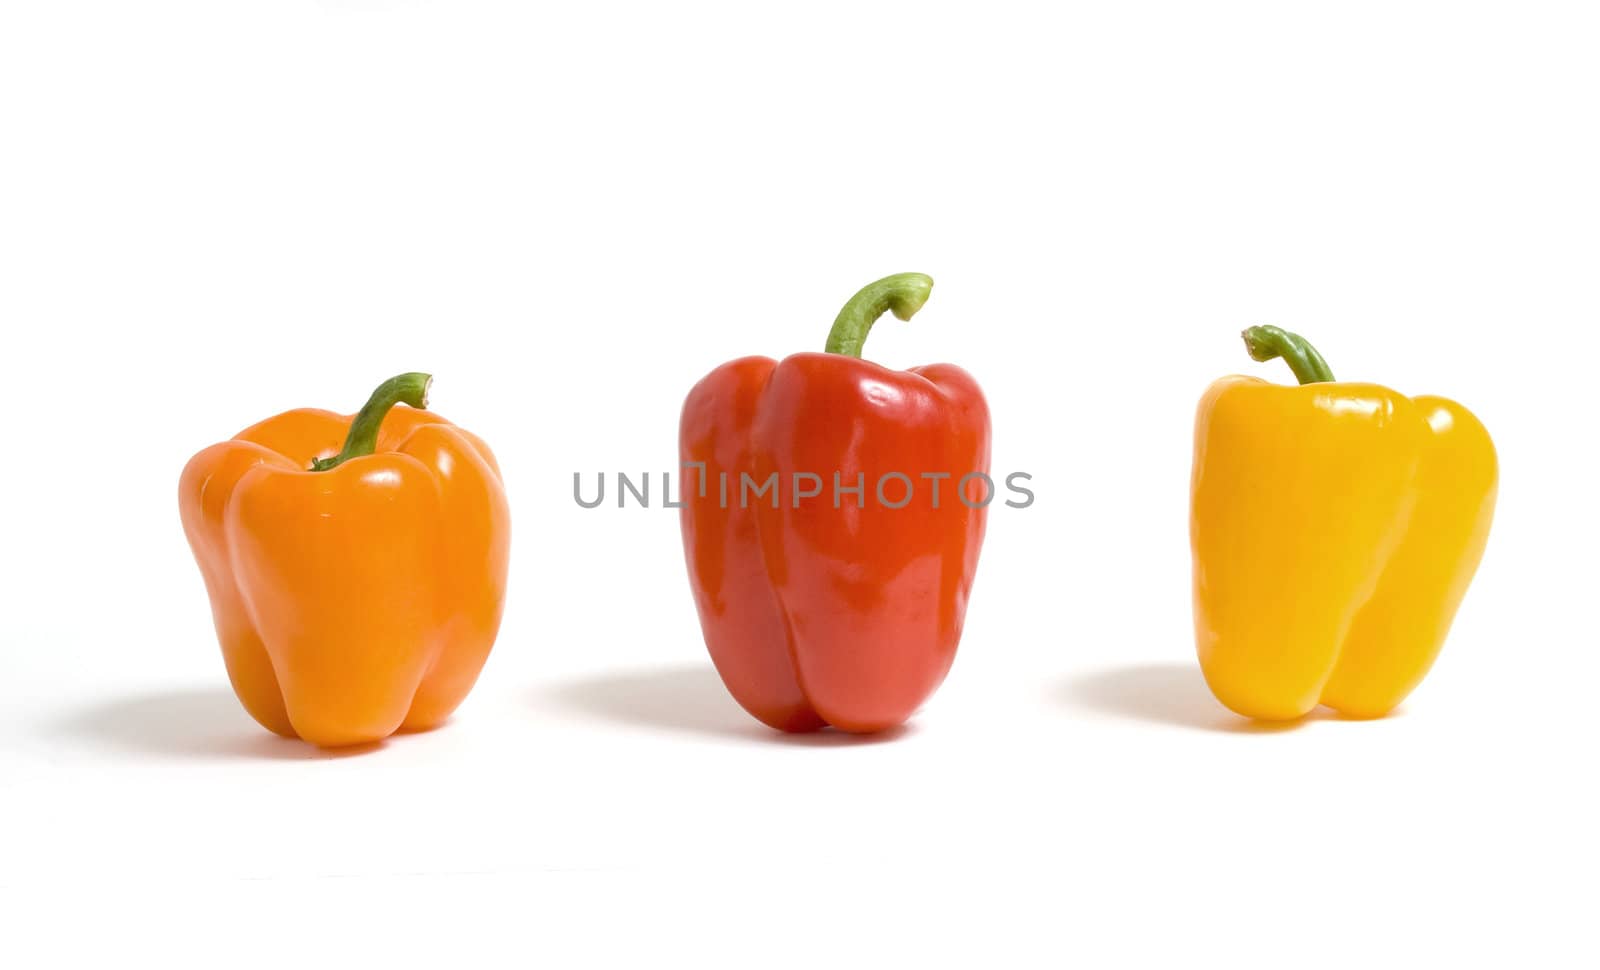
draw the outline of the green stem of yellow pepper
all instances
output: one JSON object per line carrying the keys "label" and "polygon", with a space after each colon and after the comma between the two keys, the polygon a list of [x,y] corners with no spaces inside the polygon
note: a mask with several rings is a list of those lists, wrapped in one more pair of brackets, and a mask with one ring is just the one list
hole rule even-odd
{"label": "green stem of yellow pepper", "polygon": [[1327,363],[1311,344],[1299,335],[1273,326],[1254,326],[1243,331],[1242,336],[1251,358],[1261,363],[1282,357],[1301,384],[1335,381],[1334,377]]}
{"label": "green stem of yellow pepper", "polygon": [[840,311],[827,338],[824,352],[860,358],[866,336],[876,320],[888,310],[901,320],[909,320],[923,305],[929,296],[933,283],[930,277],[917,273],[903,273],[889,276],[867,285],[854,295]]}
{"label": "green stem of yellow pepper", "polygon": [[370,455],[374,452],[379,431],[388,412],[398,403],[404,403],[414,408],[426,408],[432,376],[426,373],[410,372],[391,378],[380,385],[372,394],[353,421],[341,452],[333,457],[314,459],[311,465],[311,471],[327,471],[353,458]]}

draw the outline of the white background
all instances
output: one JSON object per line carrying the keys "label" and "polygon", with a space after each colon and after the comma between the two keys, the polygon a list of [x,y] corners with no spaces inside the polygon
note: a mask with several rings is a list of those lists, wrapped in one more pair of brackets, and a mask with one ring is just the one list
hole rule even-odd
{"label": "white background", "polygon": [[[1591,967],[1595,956],[1595,499],[1592,371],[1600,313],[1600,35],[1591,3],[1167,4],[587,4],[566,11],[474,2],[10,3],[0,15],[0,325],[6,409],[0,573],[0,961],[23,967],[142,952],[173,964],[544,965],[1389,965],[1465,957]],[[938,281],[922,315],[875,329],[866,356],[893,366],[954,360],[984,384],[995,416],[995,471],[1034,474],[1036,506],[994,510],[961,652],[949,681],[903,734],[879,743],[774,736],[737,709],[710,670],[686,587],[674,511],[576,507],[571,474],[670,469],[681,397],[704,371],[732,356],[819,349],[835,310],[863,282],[911,269]],[[1340,375],[1463,400],[1495,434],[1504,475],[1487,557],[1434,673],[1393,718],[1255,731],[1215,704],[1197,674],[1190,629],[1186,511],[1193,405],[1210,379],[1234,371],[1289,378],[1246,359],[1237,331],[1269,321],[1311,336]],[[189,454],[269,414],[304,404],[352,411],[384,376],[430,369],[436,409],[492,441],[507,474],[516,526],[504,632],[476,690],[447,728],[335,758],[262,732],[232,699],[176,510],[175,481]]]}

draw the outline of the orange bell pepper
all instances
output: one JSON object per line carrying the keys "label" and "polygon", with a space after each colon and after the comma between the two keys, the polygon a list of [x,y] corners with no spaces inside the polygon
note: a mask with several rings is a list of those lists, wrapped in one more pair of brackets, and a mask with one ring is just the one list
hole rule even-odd
{"label": "orange bell pepper", "polygon": [[411,372],[384,382],[354,418],[316,409],[290,410],[197,453],[182,473],[179,496],[183,525],[206,585],[230,681],[247,712],[276,734],[330,747],[378,741],[398,731],[424,730],[440,724],[461,703],[476,679],[499,630],[508,567],[510,515],[498,465],[484,441],[425,409],[430,376]]}

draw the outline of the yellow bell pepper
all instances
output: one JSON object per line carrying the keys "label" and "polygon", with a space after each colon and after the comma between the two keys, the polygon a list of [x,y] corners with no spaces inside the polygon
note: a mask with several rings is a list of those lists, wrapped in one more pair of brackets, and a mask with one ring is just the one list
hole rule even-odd
{"label": "yellow bell pepper", "polygon": [[1322,704],[1348,717],[1371,718],[1389,713],[1421,682],[1437,655],[1486,546],[1497,489],[1497,458],[1487,430],[1464,406],[1439,397],[1409,398],[1377,384],[1334,382],[1325,360],[1302,338],[1274,327],[1252,327],[1243,334],[1249,354],[1258,362],[1283,357],[1302,386],[1283,386],[1244,376],[1222,377],[1207,390],[1198,407],[1191,491],[1194,614],[1199,658],[1206,680],[1219,701],[1242,716],[1271,720],[1296,719]]}

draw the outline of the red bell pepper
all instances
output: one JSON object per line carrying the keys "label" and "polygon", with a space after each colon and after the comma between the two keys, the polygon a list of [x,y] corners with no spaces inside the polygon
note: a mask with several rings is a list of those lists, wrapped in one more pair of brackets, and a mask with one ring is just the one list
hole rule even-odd
{"label": "red bell pepper", "polygon": [[708,649],[722,680],[739,703],[758,720],[786,732],[814,731],[829,725],[850,732],[874,732],[900,725],[918,709],[944,679],[955,657],[994,487],[989,479],[990,423],[986,402],[972,377],[955,365],[937,364],[899,372],[859,359],[865,335],[886,310],[907,321],[927,300],[933,281],[922,274],[898,274],[866,286],[841,309],[823,353],[799,353],[781,361],[751,356],[719,366],[690,390],[681,415],[680,452],[683,464],[681,524],[689,575]]}

